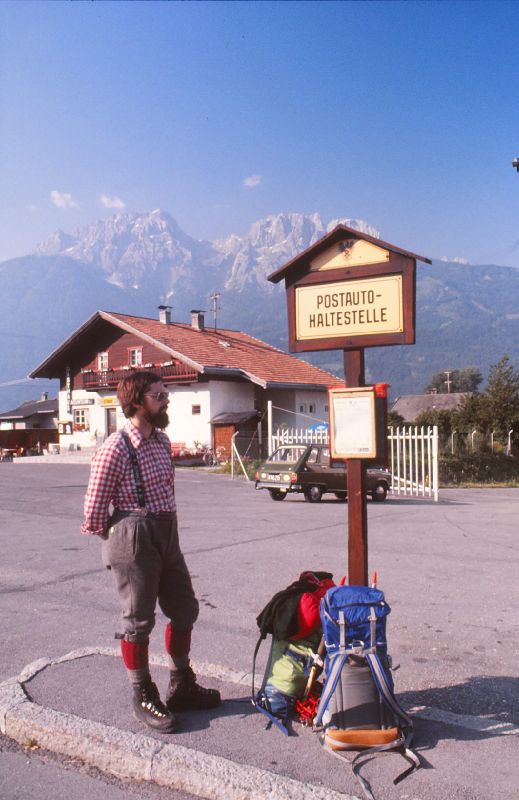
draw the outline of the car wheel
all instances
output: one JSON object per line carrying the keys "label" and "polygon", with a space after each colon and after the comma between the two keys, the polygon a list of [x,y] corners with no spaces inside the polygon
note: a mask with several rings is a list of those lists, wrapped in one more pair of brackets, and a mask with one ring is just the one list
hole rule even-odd
{"label": "car wheel", "polygon": [[388,489],[386,484],[382,483],[377,483],[372,492],[372,497],[373,501],[379,502],[383,502],[386,498]]}
{"label": "car wheel", "polygon": [[304,495],[307,502],[311,502],[313,503],[320,502],[322,497],[323,491],[321,487],[316,485],[311,485],[305,489]]}
{"label": "car wheel", "polygon": [[343,491],[339,491],[341,492],[335,492],[335,497],[340,500],[346,500],[347,493]]}
{"label": "car wheel", "polygon": [[284,501],[287,495],[287,492],[283,492],[279,490],[275,489],[270,489],[269,492],[270,496],[273,501]]}

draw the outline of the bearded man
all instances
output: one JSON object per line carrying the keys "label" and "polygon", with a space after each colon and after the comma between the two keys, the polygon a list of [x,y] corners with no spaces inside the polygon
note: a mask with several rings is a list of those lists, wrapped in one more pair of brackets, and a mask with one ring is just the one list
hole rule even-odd
{"label": "bearded man", "polygon": [[[123,379],[118,386],[117,395],[127,422],[123,429],[109,436],[93,458],[89,483],[85,499],[82,533],[98,535],[103,539],[102,550],[104,564],[114,575],[122,613],[123,631],[115,636],[121,640],[121,653],[133,691],[133,709],[137,718],[156,731],[169,734],[178,728],[173,712],[217,707],[221,701],[219,691],[199,687],[189,661],[192,627],[198,616],[198,604],[179,544],[174,486],[174,469],[169,438],[162,430],[169,424],[168,411],[169,393],[158,375],[140,370]],[[154,626],[157,601],[168,621],[164,635],[171,676],[164,704],[150,675],[148,655],[149,637]]]}

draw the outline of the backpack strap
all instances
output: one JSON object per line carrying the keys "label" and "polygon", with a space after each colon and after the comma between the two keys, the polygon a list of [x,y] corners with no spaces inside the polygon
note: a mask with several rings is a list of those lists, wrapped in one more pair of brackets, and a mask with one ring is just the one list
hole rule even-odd
{"label": "backpack strap", "polygon": [[129,452],[130,459],[135,482],[139,508],[144,509],[145,507],[145,501],[144,490],[141,473],[138,462],[137,455],[134,445],[133,445],[127,432],[122,429],[121,434],[122,438],[126,445]]}
{"label": "backpack strap", "polygon": [[289,736],[290,734],[288,727],[288,715],[282,720],[274,715],[258,701],[263,692],[270,669],[274,642],[274,637],[271,637],[271,644],[270,651],[260,691],[256,692],[255,687],[255,670],[257,655],[262,641],[267,637],[261,634],[256,644],[253,658],[252,679],[252,689],[251,700],[252,704],[256,709],[267,717],[269,721],[268,727],[273,724],[281,730],[284,735]]}
{"label": "backpack strap", "polygon": [[342,653],[338,652],[329,661],[329,667],[324,687],[322,691],[314,723],[316,727],[321,724],[324,713],[334,692],[338,682],[340,674],[348,656],[346,652]]}
{"label": "backpack strap", "polygon": [[371,670],[372,676],[378,691],[384,702],[393,713],[398,720],[400,721],[402,728],[412,731],[413,725],[412,719],[409,717],[399,704],[388,682],[386,672],[377,653],[368,653],[365,654],[366,660]]}
{"label": "backpack strap", "polygon": [[[399,704],[388,682],[386,673],[377,652],[366,654],[366,659],[370,667],[375,684],[383,701],[399,721],[402,732],[402,741],[398,740],[392,743],[391,747],[385,746],[379,749],[400,749],[402,756],[410,763],[410,767],[394,779],[394,784],[396,785],[415,770],[420,768],[421,763],[416,753],[409,748],[413,737],[413,721]],[[369,751],[365,751],[361,756],[367,755]]]}

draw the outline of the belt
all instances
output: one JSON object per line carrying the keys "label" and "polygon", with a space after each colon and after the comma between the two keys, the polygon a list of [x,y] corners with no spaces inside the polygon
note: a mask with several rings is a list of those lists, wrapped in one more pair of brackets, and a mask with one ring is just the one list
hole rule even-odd
{"label": "belt", "polygon": [[172,520],[177,512],[152,512],[145,509],[125,510],[115,509],[113,515],[114,516],[121,516],[125,517],[130,516],[134,516],[160,520]]}

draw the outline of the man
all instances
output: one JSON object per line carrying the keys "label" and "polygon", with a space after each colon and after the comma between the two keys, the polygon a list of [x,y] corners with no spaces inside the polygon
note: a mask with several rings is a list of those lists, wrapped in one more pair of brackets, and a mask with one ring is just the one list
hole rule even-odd
{"label": "man", "polygon": [[[192,627],[198,615],[198,604],[193,591],[191,579],[179,546],[170,440],[162,430],[168,425],[168,393],[160,378],[154,373],[139,371],[123,379],[118,386],[117,395],[127,422],[123,430],[111,435],[94,456],[85,502],[82,533],[96,534],[103,538],[103,561],[114,575],[122,612],[123,632],[115,636],[121,639],[122,656],[133,691],[133,709],[138,719],[159,732],[170,733],[178,727],[173,712],[216,707],[221,703],[219,691],[199,687],[189,663]],[[164,705],[150,674],[148,656],[149,636],[154,626],[156,601],[169,621],[166,628],[166,647],[170,669],[170,680]],[[110,503],[114,512],[109,516]]]}

